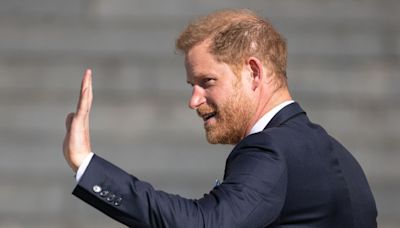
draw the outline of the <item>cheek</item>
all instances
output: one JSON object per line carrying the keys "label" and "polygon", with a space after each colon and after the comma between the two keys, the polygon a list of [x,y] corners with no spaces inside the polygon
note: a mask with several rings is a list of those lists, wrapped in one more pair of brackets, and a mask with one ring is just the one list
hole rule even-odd
{"label": "cheek", "polygon": [[224,94],[220,91],[216,89],[211,90],[207,91],[206,96],[206,98],[207,104],[212,105],[217,105],[217,106],[222,103],[223,103],[224,99]]}
{"label": "cheek", "polygon": [[226,83],[222,85],[216,85],[207,89],[205,93],[206,99],[207,104],[216,107],[221,108],[221,106],[229,106],[229,104],[232,100],[236,99],[239,94],[240,88],[241,87],[236,87],[234,84]]}

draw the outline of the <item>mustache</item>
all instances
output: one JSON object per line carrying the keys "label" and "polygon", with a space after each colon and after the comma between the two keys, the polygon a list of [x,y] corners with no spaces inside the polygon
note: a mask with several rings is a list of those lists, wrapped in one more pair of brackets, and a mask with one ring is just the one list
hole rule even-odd
{"label": "mustache", "polygon": [[217,108],[215,107],[213,107],[209,105],[204,104],[204,105],[201,106],[196,109],[196,112],[199,117],[201,117],[205,115],[206,114],[214,112],[217,112]]}

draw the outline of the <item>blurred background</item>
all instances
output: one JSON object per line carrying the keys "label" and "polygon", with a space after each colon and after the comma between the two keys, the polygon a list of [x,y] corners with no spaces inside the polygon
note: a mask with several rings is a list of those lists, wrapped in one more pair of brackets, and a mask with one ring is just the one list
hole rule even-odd
{"label": "blurred background", "polygon": [[379,213],[379,228],[396,228],[400,226],[400,119],[400,0],[342,0],[330,1],[304,0],[217,0],[68,0],[0,0],[0,228],[37,227],[123,227],[71,195],[75,182],[72,172],[65,162],[62,153],[62,142],[64,135],[64,119],[67,113],[75,110],[82,74],[86,68],[92,68],[94,73],[94,103],[91,118],[92,145],[95,152],[142,179],[151,182],[156,188],[191,198],[199,198],[213,187],[216,178],[222,178],[225,161],[231,147],[207,145],[200,120],[186,105],[191,92],[186,82],[182,56],[174,52],[174,39],[192,18],[222,8],[249,8],[268,18],[287,39],[289,48],[288,73],[289,83],[295,99],[301,104],[313,121],[321,124],[351,151],[364,168],[375,196]]}

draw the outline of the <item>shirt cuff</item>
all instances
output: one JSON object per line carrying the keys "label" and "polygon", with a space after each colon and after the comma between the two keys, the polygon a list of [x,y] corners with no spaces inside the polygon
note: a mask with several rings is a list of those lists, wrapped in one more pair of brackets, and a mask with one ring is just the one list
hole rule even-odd
{"label": "shirt cuff", "polygon": [[90,152],[90,154],[86,156],[86,157],[83,161],[81,165],[80,165],[78,169],[75,177],[77,182],[79,182],[79,181],[84,173],[90,162],[94,154],[93,152]]}

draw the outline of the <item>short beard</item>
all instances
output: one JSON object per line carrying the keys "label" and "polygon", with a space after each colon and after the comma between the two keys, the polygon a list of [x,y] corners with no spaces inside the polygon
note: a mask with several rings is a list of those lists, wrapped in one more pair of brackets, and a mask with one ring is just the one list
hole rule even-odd
{"label": "short beard", "polygon": [[[245,136],[246,131],[249,123],[254,113],[254,106],[249,97],[244,94],[237,93],[232,96],[217,109],[216,107],[210,107],[212,110],[217,111],[216,120],[216,125],[206,126],[205,128],[207,141],[212,144],[236,144],[240,142]],[[236,91],[241,91],[239,87]]]}

